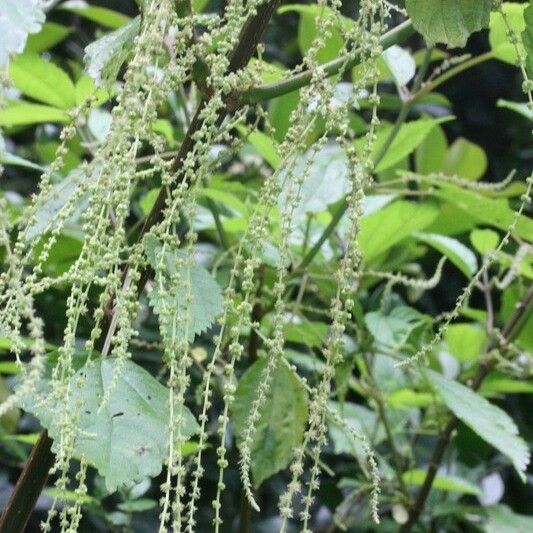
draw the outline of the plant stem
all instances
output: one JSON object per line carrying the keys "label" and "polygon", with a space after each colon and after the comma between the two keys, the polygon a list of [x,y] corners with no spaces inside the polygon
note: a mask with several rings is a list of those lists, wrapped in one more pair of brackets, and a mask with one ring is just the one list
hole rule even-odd
{"label": "plant stem", "polygon": [[[427,467],[426,476],[414,502],[410,508],[407,522],[401,526],[399,533],[408,533],[418,520],[424,508],[438,470],[452,435],[460,420],[456,416],[452,416],[442,431],[438,434],[437,443]],[[533,306],[533,285],[517,305],[513,314],[507,322],[499,340],[491,342],[485,352],[490,351],[499,345],[513,342],[520,333]],[[472,391],[477,391],[486,377],[494,367],[494,360],[481,364],[470,385]]]}
{"label": "plant stem", "polygon": [[[310,69],[290,77],[282,80],[243,91],[237,98],[241,104],[250,104],[259,103],[297,90],[309,84],[313,75]],[[327,77],[329,77],[350,69],[357,65],[361,59],[358,53],[351,52],[329,62],[325,63],[322,67]],[[381,39],[381,46],[385,49],[404,41],[414,33],[414,29],[409,19],[383,35]]]}
{"label": "plant stem", "polygon": [[[49,471],[55,460],[54,456],[51,450],[52,441],[48,436],[46,430],[43,430],[21,474],[5,510],[0,519],[0,533],[22,533],[33,509],[36,501],[46,482]],[[256,49],[263,32],[277,5],[278,0],[271,0],[257,8],[256,14],[248,19],[241,32],[239,40],[230,58],[229,68],[230,72],[236,71],[246,66]],[[197,112],[193,118],[173,164],[173,171],[179,174],[181,170],[181,165],[188,153],[194,149],[194,135],[202,126],[201,112],[206,104],[205,100],[199,104]],[[149,230],[162,219],[168,196],[167,188],[163,187],[142,228],[138,240],[140,241]],[[228,107],[224,107],[219,112],[217,121],[220,125],[228,112]],[[147,279],[146,271],[141,277],[138,289],[141,290]],[[123,279],[127,279],[127,266],[123,273]]]}
{"label": "plant stem", "polygon": [[474,57],[456,66],[445,72],[440,76],[423,86],[415,96],[417,100],[433,91],[445,82],[459,74],[481,63],[494,58],[492,50],[485,53]]}

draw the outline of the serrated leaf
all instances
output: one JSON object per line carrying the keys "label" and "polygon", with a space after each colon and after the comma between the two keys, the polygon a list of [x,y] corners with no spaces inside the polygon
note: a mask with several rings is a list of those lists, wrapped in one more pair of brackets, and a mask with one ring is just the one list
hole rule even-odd
{"label": "serrated leaf", "polygon": [[473,252],[458,240],[447,236],[429,233],[415,233],[416,238],[428,244],[443,254],[458,268],[469,278],[477,272],[478,268],[477,258]]}
{"label": "serrated leaf", "polygon": [[[459,477],[450,475],[438,474],[435,478],[433,484],[433,488],[449,492],[455,492],[463,494],[467,494],[476,496],[480,496],[482,492],[479,487]],[[404,472],[402,476],[405,483],[412,485],[421,486],[426,478],[426,471],[421,469],[415,469]]]}
{"label": "serrated leaf", "polygon": [[9,57],[22,52],[24,48],[29,34],[33,34],[39,32],[45,20],[45,16],[42,5],[38,0],[3,0],[0,4],[0,67],[4,67],[7,64]]}
{"label": "serrated leaf", "polygon": [[437,391],[448,408],[463,422],[484,440],[493,446],[510,459],[520,477],[525,481],[525,471],[530,460],[530,454],[527,444],[518,434],[518,429],[515,423],[504,411],[462,384],[450,380],[435,372],[428,369],[427,374],[430,381]]}
{"label": "serrated leaf", "polygon": [[106,87],[112,84],[116,80],[120,68],[127,58],[133,46],[134,40],[140,29],[140,17],[138,16],[116,30],[93,42],[85,48],[84,62],[86,67],[87,72],[95,81],[96,85]]}
{"label": "serrated leaf", "polygon": [[[87,367],[82,367],[70,380],[70,396],[67,408],[79,414],[77,425],[79,431],[74,444],[75,454],[83,456],[94,465],[105,479],[108,490],[113,491],[122,486],[130,486],[147,476],[154,477],[160,473],[163,461],[167,458],[169,411],[169,390],[161,384],[143,368],[129,360],[123,361],[116,358],[107,358],[90,362]],[[52,439],[57,440],[61,434],[59,413],[66,408],[60,403],[53,405],[39,398],[25,399],[24,408],[36,415],[43,426],[47,428]],[[187,439],[198,431],[198,425],[190,411],[183,405],[185,421],[181,432]],[[48,393],[49,383],[44,383],[40,393]],[[104,393],[108,394],[108,400],[101,409]]]}
{"label": "serrated leaf", "polygon": [[24,95],[49,105],[62,109],[68,109],[72,107],[76,104],[74,85],[68,75],[61,69],[51,62],[43,59],[35,53],[25,53],[15,58],[10,64],[9,74],[14,86]]}
{"label": "serrated leaf", "polygon": [[[267,478],[286,467],[292,459],[294,447],[301,444],[307,420],[307,392],[301,383],[283,363],[279,361],[273,374],[270,389],[265,402],[261,410],[261,417],[257,423],[255,436],[252,447],[252,471],[255,485],[258,486]],[[255,398],[263,376],[263,371],[267,364],[267,359],[259,359],[240,378],[232,408],[232,417],[238,438],[241,438],[245,430],[251,405]]]}
{"label": "serrated leaf", "polygon": [[[150,295],[150,302],[156,314],[160,314],[163,310],[176,308],[178,313],[187,314],[188,318],[176,325],[176,338],[182,338],[185,334],[185,329],[187,326],[189,343],[193,341],[195,337],[203,332],[212,325],[218,315],[223,311],[223,300],[220,288],[218,284],[204,267],[196,264],[190,268],[185,253],[167,248],[164,261],[165,295],[161,295],[156,282]],[[159,271],[158,258],[161,248],[160,242],[153,235],[147,235],[144,239],[144,246],[148,260],[153,269]],[[176,264],[181,264],[179,272],[180,282],[178,287],[172,286],[169,278],[176,273]],[[187,303],[189,290],[188,285],[190,285],[190,305],[187,309]],[[169,339],[172,335],[172,330],[164,332]]]}
{"label": "serrated leaf", "polygon": [[414,27],[422,34],[430,47],[436,43],[443,43],[451,47],[464,47],[469,35],[488,26],[491,8],[493,0],[406,0],[406,9],[413,22]]}

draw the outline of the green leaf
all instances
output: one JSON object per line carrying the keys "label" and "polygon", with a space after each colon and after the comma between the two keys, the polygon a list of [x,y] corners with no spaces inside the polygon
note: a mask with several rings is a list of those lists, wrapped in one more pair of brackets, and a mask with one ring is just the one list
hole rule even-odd
{"label": "green leaf", "polygon": [[266,134],[258,130],[250,131],[243,125],[239,125],[237,128],[241,137],[245,138],[257,151],[264,160],[274,169],[278,169],[281,159],[278,150],[277,142]]}
{"label": "green leaf", "polygon": [[[163,461],[167,458],[169,413],[169,390],[162,385],[143,368],[129,360],[124,361],[117,358],[107,358],[94,361],[77,371],[70,381],[70,395],[67,408],[80,416],[77,425],[79,431],[74,446],[76,454],[84,457],[93,464],[105,479],[108,490],[113,491],[122,486],[129,486],[147,476],[153,477],[160,473]],[[52,439],[59,439],[61,434],[59,413],[66,408],[60,402],[52,406],[49,401],[33,397],[24,408],[36,415],[43,426],[47,428]],[[185,421],[181,431],[187,439],[198,431],[198,426],[193,416],[186,407],[182,406]],[[49,383],[44,383],[42,393],[48,394]],[[103,394],[108,394],[108,401],[102,406]]]}
{"label": "green leaf", "polygon": [[[517,65],[518,59],[515,45],[509,40],[507,25],[499,11],[493,11],[490,16],[490,20],[489,41],[494,57],[500,60],[513,65]],[[507,22],[518,40],[518,47],[523,55],[524,49],[521,39],[521,34],[526,28],[526,24],[524,18],[524,12],[526,5],[512,2],[503,2],[501,8],[505,14]]]}
{"label": "green leaf", "polygon": [[530,79],[533,78],[533,3],[530,1],[529,5],[524,11],[525,28],[522,34],[522,41],[525,49],[526,55],[526,68],[528,72]]}
{"label": "green leaf", "polygon": [[507,505],[498,505],[496,506],[488,507],[487,510],[489,517],[484,529],[485,533],[524,533],[533,531],[533,517],[514,513]]}
{"label": "green leaf", "polygon": [[[502,99],[498,99],[497,104],[498,107],[508,109],[530,120],[533,120],[533,111],[530,110],[527,103],[518,102],[514,102]],[[532,22],[533,25],[533,19]]]}
{"label": "green leaf", "polygon": [[118,75],[120,68],[127,58],[133,46],[134,40],[140,29],[140,17],[138,16],[131,20],[126,24],[118,29],[91,43],[85,49],[84,60],[87,72],[95,81],[97,85],[106,87],[114,83]]}
{"label": "green leaf", "polygon": [[[455,476],[449,475],[437,474],[433,482],[433,488],[449,492],[455,492],[463,494],[467,494],[476,496],[480,496],[482,492],[480,488],[466,480]],[[405,483],[417,486],[421,486],[426,478],[426,471],[421,469],[414,469],[405,472],[402,476]]]}
{"label": "green leaf", "polygon": [[384,313],[380,311],[366,313],[364,318],[366,326],[376,341],[377,346],[384,346],[393,350],[398,350],[404,346],[412,332],[420,326],[424,324],[426,317],[414,309],[407,306],[397,306],[388,313]]}
{"label": "green leaf", "polygon": [[497,232],[489,229],[474,229],[470,234],[470,240],[475,249],[482,255],[486,254],[496,249],[500,242],[500,238]]}
{"label": "green leaf", "polygon": [[13,59],[10,64],[9,75],[15,87],[23,94],[39,101],[61,109],[68,109],[72,107],[76,104],[74,86],[68,75],[58,67],[49,61],[44,60],[36,54],[30,53],[25,53]]}
{"label": "green leaf", "polygon": [[70,12],[109,28],[116,29],[124,25],[130,21],[130,18],[123,14],[107,8],[98,6],[92,6],[88,4],[83,0],[69,0],[63,3],[57,8],[59,9]]}
{"label": "green leaf", "polygon": [[457,323],[449,326],[444,335],[445,340],[451,353],[461,362],[476,361],[482,353],[484,347],[487,339],[486,332],[478,326],[467,323]]}
{"label": "green leaf", "polygon": [[52,48],[62,41],[71,33],[71,29],[65,26],[52,22],[45,22],[42,27],[40,32],[29,36],[26,43],[25,52],[38,53],[48,50]]}
{"label": "green leaf", "polygon": [[[176,339],[185,336],[185,330],[187,326],[189,342],[193,341],[195,337],[203,332],[212,325],[218,315],[223,311],[223,300],[220,288],[218,284],[204,267],[196,264],[190,268],[184,252],[167,248],[163,267],[165,278],[165,294],[161,295],[156,282],[150,295],[150,302],[156,314],[160,313],[165,309],[177,308],[179,313],[186,313],[189,318],[176,325]],[[152,234],[144,237],[144,246],[148,261],[154,270],[159,271],[158,258],[161,248],[160,242]],[[182,259],[179,273],[180,277],[180,283],[178,287],[172,286],[170,280],[172,275],[176,274],[176,265],[179,259]],[[190,285],[190,304],[186,304]],[[169,339],[172,335],[172,330],[165,332]]]}
{"label": "green leaf", "polygon": [[441,126],[437,126],[430,131],[425,139],[417,148],[415,154],[415,163],[417,173],[424,174],[441,171],[443,162],[447,152],[448,144],[445,132]]}
{"label": "green leaf", "polygon": [[533,394],[533,380],[522,380],[508,376],[500,372],[491,372],[485,379],[480,389],[480,393],[485,396],[504,394]]}
{"label": "green leaf", "polygon": [[4,108],[0,110],[0,126],[7,127],[24,126],[41,123],[57,122],[64,124],[70,121],[69,115],[64,111],[55,107],[40,105],[42,104],[34,104],[23,102],[12,102]]}
{"label": "green leaf", "polygon": [[27,40],[28,34],[33,34],[39,32],[45,20],[45,16],[42,5],[35,0],[3,0],[0,4],[0,34],[2,38],[0,40],[0,67],[5,67],[8,61],[9,57],[22,52]]}
{"label": "green leaf", "polygon": [[450,410],[479,436],[509,458],[521,478],[525,481],[525,471],[530,460],[530,455],[528,447],[524,440],[518,434],[518,430],[513,420],[502,410],[460,383],[450,380],[431,370],[427,370],[428,378]]}
{"label": "green leaf", "polygon": [[[514,211],[509,208],[508,201],[500,198],[496,199],[487,197],[475,191],[467,190],[449,183],[444,183],[440,180],[428,180],[440,186],[440,188],[433,194],[457,206],[469,216],[481,222],[505,231],[510,227],[515,217]],[[522,238],[529,240],[533,234],[533,220],[523,215],[522,215],[516,224],[515,233]]]}
{"label": "green leaf", "polygon": [[[294,448],[301,444],[307,420],[307,393],[304,387],[291,371],[283,363],[279,361],[273,374],[270,389],[265,402],[261,410],[261,417],[257,423],[255,435],[251,451],[252,461],[252,471],[255,485],[258,486],[267,478],[286,467],[291,461]],[[255,398],[263,377],[263,372],[268,362],[266,359],[260,359],[247,369],[239,381],[232,410],[232,417],[238,438],[241,439],[245,430],[251,405]]]}
{"label": "green leaf", "polygon": [[399,242],[417,231],[423,230],[433,222],[439,213],[438,207],[431,203],[417,203],[399,200],[372,214],[363,218],[361,222],[361,227],[358,239],[365,261],[370,262]]}
{"label": "green leaf", "polygon": [[312,45],[320,30],[315,21],[318,18],[333,17],[334,22],[331,28],[329,28],[331,35],[326,38],[324,46],[317,53],[316,58],[319,63],[324,63],[337,58],[344,45],[344,40],[342,36],[341,29],[348,29],[354,26],[355,22],[347,17],[341,16],[334,14],[331,8],[323,5],[312,4],[308,5],[299,4],[285,5],[277,10],[279,14],[294,11],[300,13],[300,18],[298,28],[298,43],[302,56],[305,55]]}
{"label": "green leaf", "polygon": [[453,142],[446,155],[442,165],[441,170],[444,174],[451,175],[456,175],[460,177],[474,181],[482,177],[486,172],[488,165],[488,160],[485,151],[478,145],[464,138],[460,137]]}
{"label": "green leaf", "polygon": [[[416,149],[426,138],[435,127],[440,124],[454,119],[452,117],[445,117],[440,119],[424,118],[414,121],[408,122],[403,124],[391,144],[386,153],[376,166],[375,171],[379,173],[389,169],[401,161]],[[374,156],[379,153],[382,147],[385,143],[392,129],[392,126],[386,126],[379,129],[373,151]],[[355,142],[358,145],[362,145],[365,141],[361,139]]]}
{"label": "green leaf", "polygon": [[451,47],[464,47],[469,35],[488,26],[489,22],[492,0],[406,0],[406,9],[413,22],[414,27],[423,35],[428,45],[432,46],[436,43],[443,43]]}
{"label": "green leaf", "polygon": [[447,236],[429,233],[415,233],[416,238],[428,244],[443,254],[458,268],[469,278],[477,272],[478,268],[477,258],[473,252],[458,240]]}

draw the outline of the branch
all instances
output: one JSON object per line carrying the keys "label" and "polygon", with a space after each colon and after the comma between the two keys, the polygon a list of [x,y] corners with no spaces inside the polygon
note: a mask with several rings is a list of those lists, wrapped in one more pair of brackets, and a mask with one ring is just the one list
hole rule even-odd
{"label": "branch", "polygon": [[[306,70],[289,78],[243,91],[236,99],[242,105],[259,103],[297,90],[309,84],[313,75],[310,70]],[[410,20],[407,20],[383,35],[380,41],[383,49],[389,48],[404,41],[414,33],[414,29]],[[352,52],[326,63],[322,66],[327,78],[346,70],[348,70],[359,64],[361,58],[358,53]]]}
{"label": "branch", "polygon": [[[413,504],[410,509],[407,522],[401,526],[399,533],[409,533],[413,526],[418,520],[423,510],[444,455],[452,435],[459,422],[457,417],[453,416],[438,436],[437,443],[430,460],[424,481]],[[533,285],[517,305],[513,314],[506,324],[499,340],[493,342],[487,347],[487,352],[502,344],[513,342],[520,333],[533,306]],[[486,377],[494,367],[494,362],[486,362],[480,366],[470,385],[472,391],[477,391]]]}
{"label": "branch", "polygon": [[[22,533],[33,510],[35,503],[47,480],[49,471],[55,460],[51,450],[52,440],[47,436],[47,431],[43,430],[20,476],[6,508],[0,520],[0,532],[5,533]],[[263,32],[277,5],[278,0],[271,0],[258,8],[255,16],[250,17],[242,29],[239,41],[231,55],[229,69],[230,73],[245,67],[256,49]],[[194,134],[202,127],[203,122],[199,115],[206,104],[206,99],[200,103],[197,111],[190,125],[173,164],[173,171],[179,174],[181,164],[188,154],[194,147]],[[139,242],[149,230],[162,219],[167,200],[167,188],[163,187],[139,234]],[[228,108],[221,108],[216,123],[221,124],[228,111]],[[138,289],[141,290],[147,279],[146,271],[141,277]],[[127,276],[127,266],[123,273],[123,281]],[[112,325],[108,323],[108,330]]]}

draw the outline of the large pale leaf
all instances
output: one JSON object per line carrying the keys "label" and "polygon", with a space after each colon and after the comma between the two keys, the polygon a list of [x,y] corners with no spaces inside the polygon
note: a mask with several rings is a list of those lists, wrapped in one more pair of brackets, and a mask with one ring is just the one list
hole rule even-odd
{"label": "large pale leaf", "polygon": [[127,58],[133,46],[134,38],[138,34],[140,27],[140,18],[136,17],[116,30],[93,42],[85,48],[85,53],[84,60],[88,74],[93,78],[98,86],[109,86],[116,80],[120,68]]}
{"label": "large pale leaf", "polygon": [[424,36],[428,45],[433,45],[438,42],[443,43],[451,47],[464,47],[470,34],[488,26],[492,0],[406,0],[406,8],[415,28]]}
{"label": "large pale leaf", "polygon": [[[292,458],[294,447],[301,444],[307,419],[307,394],[304,387],[287,367],[283,363],[279,362],[273,374],[270,389],[266,401],[261,410],[261,416],[257,424],[255,436],[252,447],[252,471],[255,485],[259,486],[263,481],[288,465]],[[251,405],[255,398],[260,387],[264,369],[267,364],[267,359],[260,359],[255,363],[244,373],[239,382],[232,410],[232,417],[238,437],[241,438],[246,428]]]}
{"label": "large pale leaf", "polygon": [[35,53],[25,53],[13,59],[10,65],[9,73],[12,81],[15,86],[22,94],[39,101],[61,109],[68,109],[76,104],[74,85],[67,74],[61,69],[51,62],[43,59]]}
{"label": "large pale leaf", "polygon": [[2,0],[0,3],[0,67],[4,67],[7,63],[9,57],[22,52],[26,43],[28,35],[39,32],[45,19],[45,15],[43,11],[42,4],[37,0]]}
{"label": "large pale leaf", "polygon": [[[70,397],[66,408],[78,414],[77,427],[79,431],[74,446],[76,455],[83,456],[94,465],[105,479],[107,487],[111,492],[124,485],[129,486],[145,477],[158,475],[167,456],[169,413],[169,390],[161,384],[144,369],[131,361],[121,361],[115,358],[107,358],[94,361],[77,371],[70,381]],[[60,414],[66,407],[59,402],[53,405],[39,398],[26,400],[23,408],[34,413],[55,441],[60,437]],[[198,425],[189,410],[182,406],[184,419],[182,433],[187,439],[197,431]],[[108,401],[101,407],[104,394],[108,394]],[[41,391],[46,393],[50,385],[46,383]]]}
{"label": "large pale leaf", "polygon": [[358,238],[359,244],[362,250],[364,259],[369,262],[405,238],[417,231],[422,230],[431,224],[438,215],[439,211],[436,205],[429,203],[416,203],[401,200],[397,201],[374,213],[362,219],[360,232]]}
{"label": "large pale leaf", "polygon": [[484,398],[458,382],[452,381],[433,371],[427,370],[428,378],[437,391],[448,408],[462,421],[483,439],[509,458],[521,478],[525,481],[525,472],[530,460],[530,454],[527,444],[518,434],[518,429],[515,423],[503,410],[489,402]]}
{"label": "large pale leaf", "polygon": [[[199,335],[212,325],[218,315],[222,312],[223,300],[220,288],[218,284],[205,268],[195,263],[190,269],[184,252],[167,248],[164,264],[165,294],[161,295],[156,282],[150,295],[150,302],[156,314],[160,314],[165,309],[177,308],[179,313],[188,315],[187,321],[181,321],[176,324],[176,338],[183,338],[187,327],[189,342],[193,341],[195,336]],[[153,236],[149,235],[144,238],[144,245],[149,264],[158,271],[158,259],[162,244]],[[176,265],[181,258],[181,264],[179,272],[180,282],[178,287],[173,286],[170,281],[170,276],[176,273]],[[170,328],[165,333],[169,338],[173,335]],[[190,305],[186,304],[189,291],[190,286]]]}
{"label": "large pale leaf", "polygon": [[[303,184],[301,188],[301,196],[300,201],[294,212],[294,218],[297,222],[302,219],[306,213],[318,213],[325,210],[329,205],[335,203],[345,196],[350,191],[350,185],[347,178],[348,172],[348,162],[344,150],[337,144],[328,144],[316,152],[310,150],[304,156],[300,157],[292,170],[293,176],[305,175]],[[296,181],[287,177],[288,172],[282,169],[278,175],[283,188],[279,201],[280,210],[284,210],[288,203],[286,199],[289,191],[288,183]]]}

